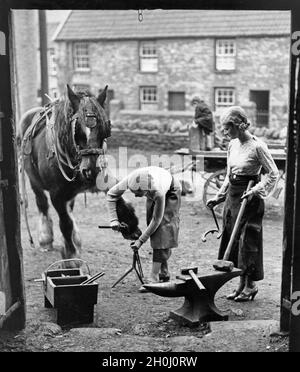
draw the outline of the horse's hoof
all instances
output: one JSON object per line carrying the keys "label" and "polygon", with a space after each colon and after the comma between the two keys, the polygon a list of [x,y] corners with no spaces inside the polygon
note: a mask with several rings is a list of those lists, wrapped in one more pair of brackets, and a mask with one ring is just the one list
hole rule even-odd
{"label": "horse's hoof", "polygon": [[40,247],[40,249],[43,253],[44,252],[54,251],[53,243],[51,242],[49,243],[39,243]]}
{"label": "horse's hoof", "polygon": [[[71,261],[66,261],[63,263],[63,267],[66,269],[75,269],[80,267],[81,266],[81,262],[79,261],[73,260],[75,261],[69,260]],[[67,258],[66,260],[68,260]]]}

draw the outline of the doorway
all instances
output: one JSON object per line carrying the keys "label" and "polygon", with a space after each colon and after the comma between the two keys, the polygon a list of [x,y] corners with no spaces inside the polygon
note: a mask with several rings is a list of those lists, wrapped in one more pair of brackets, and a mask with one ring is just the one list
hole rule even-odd
{"label": "doorway", "polygon": [[249,99],[256,104],[256,123],[257,127],[268,127],[269,125],[269,91],[267,90],[250,90],[250,95]]}

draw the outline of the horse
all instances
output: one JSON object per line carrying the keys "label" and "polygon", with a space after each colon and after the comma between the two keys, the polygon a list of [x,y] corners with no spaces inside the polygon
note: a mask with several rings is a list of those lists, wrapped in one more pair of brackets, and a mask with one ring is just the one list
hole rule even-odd
{"label": "horse", "polygon": [[[49,205],[46,190],[49,194],[52,204],[59,216],[59,225],[63,236],[64,244],[61,253],[63,259],[71,259],[80,257],[82,243],[73,213],[75,198],[78,193],[96,190],[96,178],[107,167],[105,155],[107,148],[106,140],[111,134],[111,124],[104,109],[107,87],[99,93],[97,98],[89,92],[75,92],[67,85],[67,92],[60,98],[43,107],[37,107],[27,111],[21,118],[19,123],[17,141],[20,147],[20,152],[22,159],[22,167],[28,176],[31,187],[35,195],[37,207],[39,212],[39,245],[44,250],[53,250],[53,224],[49,211]],[[121,230],[124,239],[135,240],[141,235],[134,209],[131,204],[121,198],[117,204],[117,211],[120,222],[124,222],[129,228]]]}

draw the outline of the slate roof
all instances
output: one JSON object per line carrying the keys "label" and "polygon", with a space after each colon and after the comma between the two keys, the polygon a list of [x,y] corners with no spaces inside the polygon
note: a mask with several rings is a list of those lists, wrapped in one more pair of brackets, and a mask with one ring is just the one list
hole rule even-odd
{"label": "slate roof", "polygon": [[245,36],[266,36],[289,35],[290,31],[290,13],[287,11],[244,11],[238,10],[234,11],[222,10],[155,10],[143,10],[143,21],[139,23],[137,10],[72,10],[69,15],[59,29],[54,37],[54,41],[65,40],[108,40],[131,39],[162,38],[187,37],[222,37]]}
{"label": "slate roof", "polygon": [[56,31],[59,25],[59,22],[48,22],[47,25],[47,31],[48,39],[47,37],[48,48],[50,48],[54,46],[53,41],[52,39],[55,34]]}

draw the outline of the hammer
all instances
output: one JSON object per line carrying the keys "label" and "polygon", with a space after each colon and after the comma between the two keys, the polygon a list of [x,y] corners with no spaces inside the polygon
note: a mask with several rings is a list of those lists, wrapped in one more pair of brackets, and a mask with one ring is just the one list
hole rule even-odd
{"label": "hammer", "polygon": [[185,268],[181,270],[181,274],[184,275],[190,275],[195,283],[199,289],[200,290],[204,290],[205,288],[204,286],[198,278],[196,274],[197,274],[198,270],[198,268],[196,267],[193,267],[189,268]]}
{"label": "hammer", "polygon": [[[220,260],[216,261],[213,265],[214,268],[219,271],[230,272],[232,271],[234,267],[234,263],[230,261],[228,261],[231,251],[233,245],[235,241],[239,228],[240,222],[244,213],[245,208],[248,201],[246,197],[242,202],[236,221],[233,230],[227,247],[222,260]],[[250,180],[247,187],[246,192],[248,192],[253,185],[255,181],[251,180]]]}

